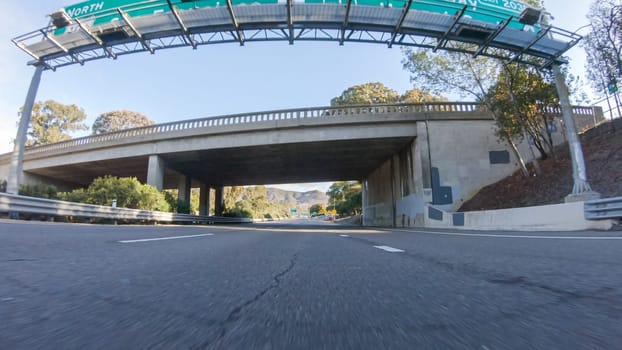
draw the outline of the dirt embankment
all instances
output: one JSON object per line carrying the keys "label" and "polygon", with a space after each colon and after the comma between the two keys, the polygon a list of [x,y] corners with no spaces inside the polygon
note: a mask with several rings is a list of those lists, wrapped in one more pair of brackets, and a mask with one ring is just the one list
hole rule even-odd
{"label": "dirt embankment", "polygon": [[[474,197],[464,203],[459,210],[464,211],[486,210],[529,206],[560,203],[564,202],[564,197],[572,191],[573,182],[570,158],[567,144],[562,144],[556,148],[556,159],[551,158],[539,161],[543,173],[539,176],[524,177],[520,170],[505,179],[481,189]],[[616,119],[613,123],[609,122],[603,124],[580,135],[588,176],[588,180],[593,190],[600,193],[603,198],[609,197],[622,196],[622,119]]]}

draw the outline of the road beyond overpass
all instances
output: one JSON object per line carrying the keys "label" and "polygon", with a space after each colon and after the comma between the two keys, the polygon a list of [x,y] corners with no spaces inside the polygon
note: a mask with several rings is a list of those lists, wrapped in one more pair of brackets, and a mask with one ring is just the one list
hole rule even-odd
{"label": "road beyond overpass", "polygon": [[620,232],[596,233],[465,232],[365,229],[328,225],[318,220],[286,225],[256,225],[229,227],[136,227],[13,222],[0,221],[0,349],[91,349],[95,348],[134,349],[303,349],[617,349],[622,342],[619,330],[622,316],[622,266],[619,261],[622,239]]}

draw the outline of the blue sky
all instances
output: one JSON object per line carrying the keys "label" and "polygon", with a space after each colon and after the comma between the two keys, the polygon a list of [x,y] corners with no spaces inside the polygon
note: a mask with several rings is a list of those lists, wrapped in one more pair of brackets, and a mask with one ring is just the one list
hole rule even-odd
{"label": "blue sky", "polygon": [[[383,45],[346,43],[343,47],[336,43],[300,42],[290,45],[286,42],[255,42],[241,47],[236,44],[223,44],[203,46],[195,50],[187,48],[163,50],[152,54],[137,54],[120,57],[116,60],[102,60],[61,68],[54,72],[44,71],[36,101],[51,99],[67,104],[75,104],[83,108],[87,115],[86,124],[90,126],[99,114],[113,110],[126,109],[140,112],[157,122],[163,122],[234,113],[328,105],[331,99],[352,85],[375,81],[379,81],[401,93],[412,88],[408,73],[401,68],[402,53],[398,46],[390,49]],[[0,8],[4,20],[0,22],[0,129],[0,154],[12,151],[11,139],[15,138],[17,111],[22,106],[34,68],[25,65],[31,58],[11,43],[13,37],[41,28],[48,23],[47,14],[80,1],[54,0],[29,0],[13,1],[1,0]],[[591,2],[587,0],[549,0],[544,4],[554,17],[553,25],[572,31],[589,22],[585,17]],[[577,47],[570,51],[571,69],[575,74],[583,75],[584,51]],[[301,190],[318,189],[325,192],[329,183],[279,186],[286,189]]]}

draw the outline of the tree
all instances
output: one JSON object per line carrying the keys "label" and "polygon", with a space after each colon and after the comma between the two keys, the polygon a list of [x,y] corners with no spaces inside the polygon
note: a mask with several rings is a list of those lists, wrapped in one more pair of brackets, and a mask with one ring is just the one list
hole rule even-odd
{"label": "tree", "polygon": [[238,201],[240,201],[241,197],[245,190],[243,186],[226,186],[223,191],[224,207],[225,210],[229,209],[233,209]]}
{"label": "tree", "polygon": [[26,146],[35,146],[58,142],[71,139],[69,132],[88,129],[86,125],[82,123],[86,117],[84,110],[74,105],[65,105],[53,100],[48,100],[44,102],[37,102],[33,105],[33,109],[30,122]]}
{"label": "tree", "polygon": [[396,91],[385,86],[379,82],[372,82],[353,86],[343,91],[341,95],[332,99],[331,102],[331,106],[362,105],[368,105],[390,103],[396,103],[399,99],[399,95]]}
{"label": "tree", "polygon": [[267,212],[268,206],[268,201],[267,190],[265,186],[261,185],[260,186],[250,187],[246,188],[242,196],[242,200],[248,202],[250,205],[250,209],[254,216],[260,218],[264,216]]}
{"label": "tree", "polygon": [[79,189],[69,192],[62,192],[58,194],[60,199],[69,201],[111,206],[113,198],[117,201],[117,207],[147,210],[166,211],[170,211],[170,207],[163,193],[159,192],[156,188],[146,184],[142,184],[134,177],[120,178],[112,176],[97,177],[86,189]]}
{"label": "tree", "polygon": [[[483,103],[492,111],[498,128],[500,138],[508,143],[518,160],[524,175],[530,176],[525,163],[512,136],[506,133],[503,127],[489,102],[486,98],[488,91],[496,84],[496,77],[500,74],[502,62],[482,56],[475,57],[471,55],[459,52],[447,51],[431,54],[425,49],[404,48],[405,59],[403,61],[403,68],[411,72],[411,81],[439,95],[455,92],[462,96],[470,96],[475,97],[476,101]],[[541,7],[541,0],[525,0],[524,2],[533,7],[537,8]],[[452,43],[448,45],[450,49],[459,49],[463,46],[471,44],[461,43]],[[503,52],[499,52],[500,57]]]}
{"label": "tree", "polygon": [[[559,106],[555,87],[551,76],[531,67],[521,64],[513,64],[509,65],[503,64],[504,68],[500,74],[497,82],[489,91],[486,97],[492,107],[496,113],[500,127],[504,131],[498,130],[513,138],[522,140],[529,137],[539,152],[542,159],[547,159],[548,151],[553,152],[554,148],[549,126],[554,120],[544,112],[544,108]],[[534,164],[538,173],[539,169],[534,154]]]}
{"label": "tree", "polygon": [[416,88],[414,88],[408,91],[407,91],[399,98],[399,102],[408,103],[416,103],[437,102],[442,102],[447,101],[447,98],[431,94],[423,90]]}
{"label": "tree", "polygon": [[172,212],[181,213],[186,213],[193,214],[199,212],[200,200],[200,188],[191,188],[190,197],[190,201],[187,203],[179,200],[179,193],[178,189],[168,189],[162,191],[164,195],[166,200],[170,207]]}
{"label": "tree", "polygon": [[92,126],[92,134],[102,134],[127,129],[152,125],[155,123],[144,115],[137,112],[125,110],[119,110],[101,114],[97,117]]}
{"label": "tree", "polygon": [[310,214],[313,216],[325,213],[326,212],[326,208],[325,204],[321,203],[317,203],[310,206],[309,209]]}
{"label": "tree", "polygon": [[593,2],[587,15],[589,21],[591,26],[591,32],[584,37],[583,44],[587,56],[586,69],[588,78],[594,88],[601,96],[607,93],[608,88],[610,84],[616,84],[622,80],[622,4],[619,0],[598,0]]}
{"label": "tree", "polygon": [[525,162],[512,136],[506,132],[495,111],[486,98],[489,90],[496,84],[497,78],[501,70],[500,62],[483,56],[473,57],[464,53],[447,51],[434,54],[422,49],[404,48],[405,59],[403,61],[403,68],[411,72],[411,81],[418,86],[422,86],[434,93],[438,94],[454,92],[464,97],[469,96],[474,97],[477,101],[485,104],[492,113],[499,131],[499,136],[509,144],[513,152],[519,161],[523,174],[529,176]]}
{"label": "tree", "polygon": [[[356,181],[339,181],[341,182],[336,182],[331,185],[326,193],[329,197],[329,207],[333,207],[337,212],[341,214],[358,215],[362,210],[362,188],[360,182]],[[334,208],[332,205],[334,202]]]}

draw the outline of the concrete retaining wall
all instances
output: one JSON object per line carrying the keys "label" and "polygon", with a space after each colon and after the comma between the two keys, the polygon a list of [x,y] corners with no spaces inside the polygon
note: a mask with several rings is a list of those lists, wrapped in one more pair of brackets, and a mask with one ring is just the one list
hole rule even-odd
{"label": "concrete retaining wall", "polygon": [[425,206],[425,227],[477,230],[537,231],[567,231],[590,230],[609,230],[613,225],[615,220],[585,220],[584,215],[584,202],[567,203],[550,205],[519,208],[457,213],[449,213],[430,206]]}

